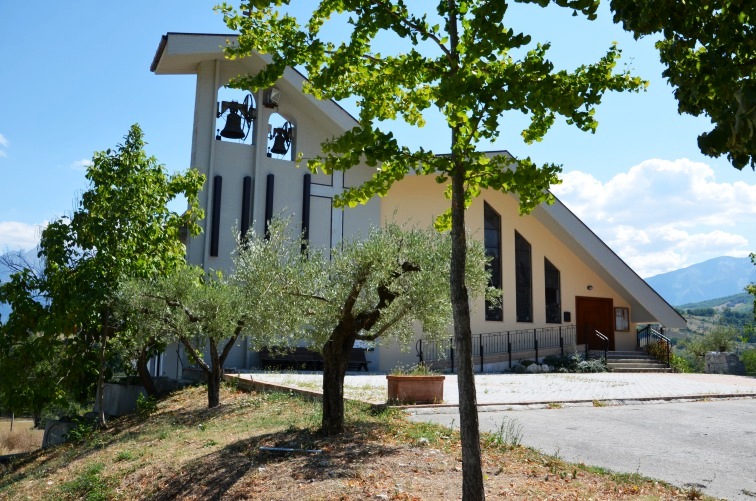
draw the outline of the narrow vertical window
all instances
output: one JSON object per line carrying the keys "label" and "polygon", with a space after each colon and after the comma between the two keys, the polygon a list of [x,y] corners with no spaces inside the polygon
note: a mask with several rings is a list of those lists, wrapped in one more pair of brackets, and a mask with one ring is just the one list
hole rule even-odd
{"label": "narrow vertical window", "polygon": [[532,275],[531,246],[528,241],[515,231],[515,258],[516,292],[516,314],[518,322],[533,322],[532,307]]}
{"label": "narrow vertical window", "polygon": [[[487,270],[490,274],[490,286],[500,290],[502,285],[501,248],[501,219],[499,214],[486,203],[484,203],[484,243],[486,254],[491,260],[487,265]],[[496,304],[486,301],[485,315],[485,319],[491,321],[499,321],[503,320],[503,311],[501,303]]]}
{"label": "narrow vertical window", "polygon": [[545,294],[545,301],[546,323],[561,323],[561,301],[560,278],[560,272],[548,259],[544,258]]}

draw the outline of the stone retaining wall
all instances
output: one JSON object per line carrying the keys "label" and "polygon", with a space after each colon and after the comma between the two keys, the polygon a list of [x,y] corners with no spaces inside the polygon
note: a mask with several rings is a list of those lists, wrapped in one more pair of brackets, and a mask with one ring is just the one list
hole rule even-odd
{"label": "stone retaining wall", "polygon": [[745,375],[745,367],[743,362],[739,360],[739,358],[737,354],[726,352],[709,352],[705,354],[705,372],[709,374],[720,374]]}

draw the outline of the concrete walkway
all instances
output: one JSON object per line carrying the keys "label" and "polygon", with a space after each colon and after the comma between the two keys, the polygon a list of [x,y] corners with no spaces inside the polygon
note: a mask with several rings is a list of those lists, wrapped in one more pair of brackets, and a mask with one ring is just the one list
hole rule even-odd
{"label": "concrete walkway", "polygon": [[[756,397],[756,378],[737,376],[705,374],[625,373],[553,374],[480,374],[475,376],[478,404],[483,412],[487,406],[508,405],[532,405],[553,403],[591,403],[595,401],[618,404],[626,402],[737,397]],[[386,375],[362,374],[348,374],[345,381],[345,395],[349,398],[367,401],[373,403],[386,403]],[[261,373],[240,374],[244,379],[319,393],[322,387],[322,375],[318,373],[312,374],[290,373]],[[457,406],[459,401],[456,375],[447,375],[444,386],[444,405]]]}

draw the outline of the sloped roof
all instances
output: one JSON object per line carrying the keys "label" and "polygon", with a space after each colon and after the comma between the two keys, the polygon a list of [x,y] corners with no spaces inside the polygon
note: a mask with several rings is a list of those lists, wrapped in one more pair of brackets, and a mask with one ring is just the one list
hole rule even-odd
{"label": "sloped roof", "polygon": [[557,199],[552,205],[541,204],[533,211],[532,216],[545,226],[577,256],[590,267],[611,287],[627,299],[631,307],[631,322],[650,323],[658,322],[669,328],[686,328],[686,320],[586,225],[560,201]]}
{"label": "sloped roof", "polygon": [[[639,323],[659,322],[669,328],[682,328],[686,326],[685,319],[640,277],[573,213],[557,199],[553,205],[540,205],[531,214],[564,243],[566,247],[588,265],[610,286],[628,300],[631,307],[631,321]],[[225,60],[223,49],[226,45],[236,43],[236,35],[179,33],[171,32],[163,36],[157,50],[150,69],[157,74],[196,74],[198,65],[202,62],[210,60]],[[346,131],[358,124],[357,120],[333,100],[318,100],[308,94],[304,96],[329,119]],[[300,92],[307,77],[295,69],[287,68],[282,80],[275,85]],[[257,71],[270,61],[269,56],[256,54],[237,62],[244,71]]]}

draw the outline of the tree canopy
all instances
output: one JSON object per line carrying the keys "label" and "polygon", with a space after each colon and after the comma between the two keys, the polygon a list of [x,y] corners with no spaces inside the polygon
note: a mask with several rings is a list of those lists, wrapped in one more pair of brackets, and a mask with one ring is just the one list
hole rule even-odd
{"label": "tree canopy", "polygon": [[656,43],[661,61],[666,67],[663,73],[674,90],[679,112],[696,116],[704,115],[710,118],[715,128],[698,136],[698,145],[703,154],[713,157],[726,156],[735,168],[740,169],[748,165],[756,170],[756,25],[756,2],[740,0],[690,0],[683,2],[668,0],[610,0],[615,20],[637,37],[661,33],[663,38]]}
{"label": "tree canopy", "polygon": [[[447,337],[452,318],[449,281],[451,241],[448,233],[441,234],[432,229],[405,229],[394,223],[370,231],[368,235],[344,242],[342,248],[332,249],[331,259],[311,248],[305,257],[301,252],[302,240],[288,232],[282,221],[276,221],[271,225],[268,240],[254,237],[240,245],[233,280],[244,293],[249,315],[275,319],[281,325],[299,324],[295,332],[313,348],[322,352],[324,361],[322,430],[330,435],[342,432],[344,424],[343,383],[350,353],[356,341],[377,342],[396,342],[406,347],[414,337],[419,323],[425,336],[438,339]],[[485,252],[480,242],[473,240],[469,243],[465,280],[473,298],[483,296],[488,290]],[[261,254],[271,247],[275,248],[279,261],[260,268]],[[252,332],[260,336],[266,328],[259,324]],[[269,273],[274,268],[275,280]],[[279,338],[266,334],[267,339]]]}
{"label": "tree canopy", "polygon": [[[35,326],[25,328],[29,337],[41,332],[47,344],[60,343],[65,350],[66,363],[90,374],[97,374],[99,388],[103,386],[108,359],[114,354],[107,344],[122,328],[112,316],[113,296],[119,282],[127,277],[148,276],[166,273],[184,262],[185,248],[179,237],[182,228],[192,235],[200,232],[196,221],[203,216],[196,197],[205,179],[196,171],[169,175],[154,157],[145,154],[143,134],[138,125],[132,125],[124,141],[114,149],[95,153],[86,173],[90,186],[82,195],[71,216],[65,216],[51,222],[42,233],[39,254],[44,264],[43,273],[36,277],[29,274],[17,274],[16,279],[25,283],[16,290],[35,290],[43,299],[43,314],[34,317]],[[28,299],[17,293],[12,299],[13,312],[10,321],[27,311]],[[180,215],[167,208],[168,201],[182,195],[188,202],[188,210]],[[121,347],[127,344],[156,348],[149,339],[121,339]],[[91,364],[92,353],[99,353],[99,363]]]}

